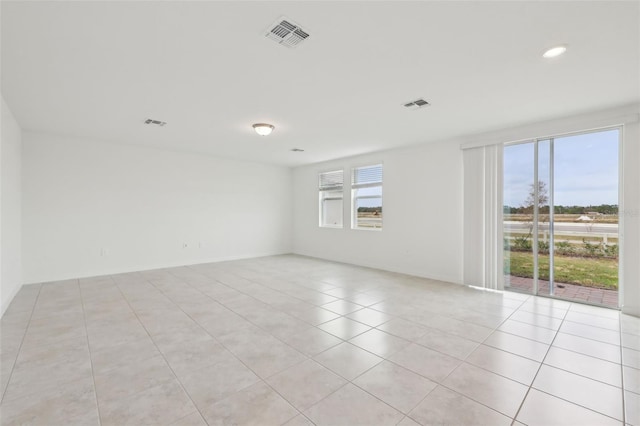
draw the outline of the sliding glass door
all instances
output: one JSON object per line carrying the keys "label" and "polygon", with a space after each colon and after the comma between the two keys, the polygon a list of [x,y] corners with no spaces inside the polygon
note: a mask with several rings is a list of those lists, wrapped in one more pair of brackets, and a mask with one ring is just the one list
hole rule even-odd
{"label": "sliding glass door", "polygon": [[538,140],[504,146],[504,259],[505,287],[515,290],[618,308],[618,196],[619,128]]}

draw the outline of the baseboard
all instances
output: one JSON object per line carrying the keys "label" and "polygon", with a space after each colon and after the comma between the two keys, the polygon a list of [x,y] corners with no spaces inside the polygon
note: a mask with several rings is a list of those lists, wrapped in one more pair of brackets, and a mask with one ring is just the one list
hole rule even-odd
{"label": "baseboard", "polygon": [[3,294],[1,310],[1,314],[0,316],[3,316],[6,311],[15,297],[22,287],[23,284],[20,284],[13,289],[9,295],[7,299]]}
{"label": "baseboard", "polygon": [[322,256],[311,253],[295,252],[295,250],[292,254],[323,260],[365,267],[375,269],[417,277],[454,284],[462,284],[461,279],[449,276],[442,276],[431,274],[424,274],[423,272],[404,268],[397,268],[392,266],[376,264],[372,262],[353,260],[346,260],[337,258],[333,258],[330,256]]}
{"label": "baseboard", "polygon": [[638,317],[640,317],[640,307],[631,307],[623,306],[621,310],[622,313],[628,315]]}
{"label": "baseboard", "polygon": [[228,261],[240,260],[280,255],[291,254],[290,250],[281,252],[272,252],[258,253],[243,255],[218,257],[185,262],[171,262],[160,264],[149,264],[132,267],[120,268],[108,268],[103,270],[99,270],[75,274],[67,274],[55,275],[41,279],[30,280],[24,284],[35,284],[73,279],[78,279],[135,272],[148,271],[152,270],[197,265],[209,263],[218,263]]}

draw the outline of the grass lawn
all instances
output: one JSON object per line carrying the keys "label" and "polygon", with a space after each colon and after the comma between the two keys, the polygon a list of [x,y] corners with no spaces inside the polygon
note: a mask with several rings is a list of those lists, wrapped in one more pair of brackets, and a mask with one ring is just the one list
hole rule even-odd
{"label": "grass lawn", "polygon": [[[618,289],[618,260],[614,259],[574,257],[555,255],[554,260],[554,281],[560,283],[567,283],[599,288]],[[505,273],[520,277],[533,278],[533,253],[526,252],[505,251]],[[549,280],[549,255],[539,255],[539,278],[543,280]]]}

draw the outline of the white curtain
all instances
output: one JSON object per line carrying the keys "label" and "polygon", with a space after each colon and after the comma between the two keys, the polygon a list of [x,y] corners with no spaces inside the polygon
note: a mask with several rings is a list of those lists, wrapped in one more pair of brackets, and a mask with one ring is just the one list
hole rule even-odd
{"label": "white curtain", "polygon": [[463,153],[464,167],[464,225],[463,280],[466,285],[470,285],[500,290],[504,289],[503,258],[503,230],[502,226],[503,218],[502,182],[503,166],[503,146],[500,144],[464,149]]}

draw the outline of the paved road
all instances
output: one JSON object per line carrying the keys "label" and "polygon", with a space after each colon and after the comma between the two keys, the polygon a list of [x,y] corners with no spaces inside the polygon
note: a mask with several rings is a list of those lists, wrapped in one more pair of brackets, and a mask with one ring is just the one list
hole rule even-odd
{"label": "paved road", "polygon": [[[579,223],[561,222],[553,224],[555,232],[572,233],[583,235],[588,234],[618,234],[618,224]],[[533,224],[529,222],[505,221],[504,224],[504,229],[512,231],[528,231]],[[539,223],[539,231],[549,230],[549,223]]]}

